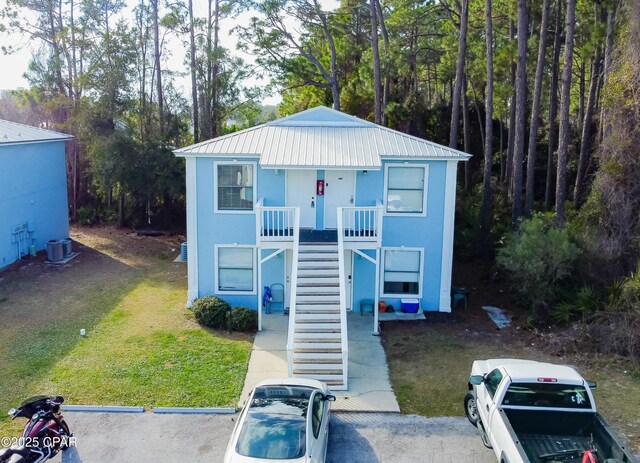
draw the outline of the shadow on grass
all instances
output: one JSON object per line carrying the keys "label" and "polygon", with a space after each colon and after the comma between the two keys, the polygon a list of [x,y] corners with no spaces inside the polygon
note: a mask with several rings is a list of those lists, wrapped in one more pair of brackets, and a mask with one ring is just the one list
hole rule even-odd
{"label": "shadow on grass", "polygon": [[[39,386],[50,376],[55,376],[55,365],[73,350],[82,339],[79,329],[84,328],[89,334],[100,321],[117,307],[125,295],[143,279],[143,273],[105,254],[84,246],[81,257],[67,266],[52,269],[42,262],[7,277],[13,287],[0,308],[0,368],[2,372],[0,379],[0,412],[16,405],[29,396],[39,394],[54,394],[54,390],[43,390]],[[23,423],[6,424],[7,419],[4,413],[0,413],[0,429],[7,427],[15,428]]]}

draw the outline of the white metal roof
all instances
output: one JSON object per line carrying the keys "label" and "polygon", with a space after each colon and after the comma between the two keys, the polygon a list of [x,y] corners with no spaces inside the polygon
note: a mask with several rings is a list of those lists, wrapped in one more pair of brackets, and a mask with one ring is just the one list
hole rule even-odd
{"label": "white metal roof", "polygon": [[0,120],[0,146],[12,144],[40,142],[55,141],[60,141],[74,138],[70,135],[13,122],[4,120]]}
{"label": "white metal roof", "polygon": [[339,168],[380,169],[382,158],[399,158],[405,160],[422,159],[467,160],[470,155],[435,143],[380,126],[326,107],[320,106],[271,122],[224,136],[176,150],[176,156],[205,156],[259,156],[262,168]]}

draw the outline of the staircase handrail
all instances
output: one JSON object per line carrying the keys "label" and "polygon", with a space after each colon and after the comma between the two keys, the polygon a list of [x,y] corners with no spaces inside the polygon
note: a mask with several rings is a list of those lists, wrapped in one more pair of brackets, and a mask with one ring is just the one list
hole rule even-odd
{"label": "staircase handrail", "polygon": [[346,299],[345,276],[344,253],[344,240],[343,213],[343,208],[338,206],[337,215],[338,254],[339,282],[340,304],[341,336],[342,352],[343,378],[343,386],[348,389],[348,361],[349,357],[348,352],[348,336],[346,312]]}
{"label": "staircase handrail", "polygon": [[288,371],[289,377],[293,376],[293,363],[295,336],[295,327],[297,290],[298,268],[299,240],[300,218],[300,208],[295,206],[294,221],[293,246],[291,275],[290,292],[290,302],[287,345]]}

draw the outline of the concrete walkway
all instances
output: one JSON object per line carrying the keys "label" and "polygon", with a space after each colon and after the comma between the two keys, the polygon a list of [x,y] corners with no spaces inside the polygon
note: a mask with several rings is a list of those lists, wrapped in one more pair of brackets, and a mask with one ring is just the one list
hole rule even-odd
{"label": "concrete walkway", "polygon": [[[373,319],[371,314],[360,315],[359,312],[350,312],[348,316],[349,361],[348,370],[348,391],[333,391],[338,400],[332,405],[332,410],[339,411],[382,412],[401,412],[390,383],[385,353],[382,347],[379,336],[373,336]],[[271,314],[263,314],[263,330],[256,334],[244,386],[239,405],[243,406],[249,394],[256,384],[265,379],[277,377],[287,377],[287,354],[286,347],[289,316],[283,316],[282,312],[275,312]]]}

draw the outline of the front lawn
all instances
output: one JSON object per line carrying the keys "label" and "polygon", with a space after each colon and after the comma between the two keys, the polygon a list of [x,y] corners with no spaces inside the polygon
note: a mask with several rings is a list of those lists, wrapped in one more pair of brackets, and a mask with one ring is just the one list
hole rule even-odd
{"label": "front lawn", "polygon": [[[244,334],[231,334],[202,329],[194,320],[190,312],[183,307],[186,297],[186,265],[171,262],[177,251],[180,239],[140,237],[115,228],[73,229],[72,238],[81,244],[81,254],[66,267],[46,267],[42,260],[0,273],[0,412],[4,412],[30,395],[45,393],[61,394],[72,404],[159,406],[235,406],[241,392],[247,368],[253,336]],[[2,417],[0,435],[17,432],[17,424],[11,425]],[[86,328],[88,336],[80,336],[80,328]]]}

